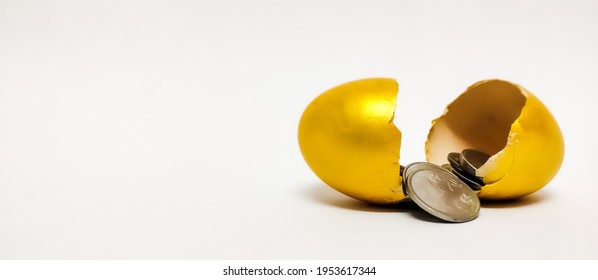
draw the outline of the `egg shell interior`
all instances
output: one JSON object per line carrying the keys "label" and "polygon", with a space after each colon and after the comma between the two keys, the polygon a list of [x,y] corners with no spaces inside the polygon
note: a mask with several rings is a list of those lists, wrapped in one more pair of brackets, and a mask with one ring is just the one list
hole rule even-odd
{"label": "egg shell interior", "polygon": [[[507,146],[512,124],[518,119],[526,102],[526,96],[518,87],[506,81],[494,80],[487,82],[474,84],[447,107],[445,113],[439,118],[433,121],[433,128],[429,134],[426,149],[428,161],[438,164],[448,163],[447,155],[452,152],[460,152],[466,149],[475,149],[494,156]],[[494,160],[496,156],[490,158],[489,162]]]}

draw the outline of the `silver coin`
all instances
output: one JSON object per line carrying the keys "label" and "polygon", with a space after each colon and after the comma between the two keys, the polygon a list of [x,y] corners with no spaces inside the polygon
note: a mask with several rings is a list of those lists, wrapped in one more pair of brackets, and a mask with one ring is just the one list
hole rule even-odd
{"label": "silver coin", "polygon": [[464,222],[472,220],[478,216],[480,208],[480,202],[475,192],[453,174],[439,166],[428,163],[420,163],[410,168],[417,168],[409,173],[405,186],[407,195],[419,206],[427,212],[441,219],[452,222]]}
{"label": "silver coin", "polygon": [[460,158],[460,164],[463,169],[468,173],[473,176],[479,177],[476,174],[477,171],[491,156],[480,151],[472,149],[466,149],[462,151]]}
{"label": "silver coin", "polygon": [[409,198],[407,193],[407,189],[405,186],[407,185],[408,179],[413,172],[422,168],[417,169],[419,165],[423,164],[423,162],[415,162],[409,164],[403,168],[402,169],[402,177],[403,193]]}
{"label": "silver coin", "polygon": [[449,165],[450,171],[455,175],[462,181],[468,185],[471,189],[477,192],[479,192],[482,188],[484,186],[483,182],[479,182],[481,181],[476,177],[471,176],[468,174],[460,172],[453,167],[453,166]]}
{"label": "silver coin", "polygon": [[416,169],[413,168],[417,168],[417,166],[424,163],[425,162],[414,162],[407,165],[403,168],[403,177],[406,177]]}
{"label": "silver coin", "polygon": [[448,160],[450,165],[455,169],[460,170],[462,170],[460,162],[461,158],[461,154],[456,152],[453,152],[448,154],[447,159]]}
{"label": "silver coin", "polygon": [[480,191],[484,185],[483,180],[479,177],[470,174],[462,168],[460,163],[461,153],[449,153],[447,159],[449,162],[450,169],[449,169],[452,173],[458,177],[475,191]]}
{"label": "silver coin", "polygon": [[409,164],[404,168],[403,175],[403,184],[407,184],[409,178],[414,172],[428,168],[431,168],[427,165],[429,165],[429,163],[423,162],[416,162]]}

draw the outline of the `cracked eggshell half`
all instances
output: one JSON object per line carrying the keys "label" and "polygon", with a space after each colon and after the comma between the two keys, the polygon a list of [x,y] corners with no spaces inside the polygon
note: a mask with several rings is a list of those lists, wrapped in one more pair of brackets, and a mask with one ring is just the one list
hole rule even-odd
{"label": "cracked eggshell half", "polygon": [[564,155],[564,140],[560,129],[555,119],[542,102],[534,95],[519,85],[501,80],[483,80],[471,86],[448,106],[444,114],[433,122],[426,144],[426,157],[429,162],[440,164],[446,163],[448,152],[460,152],[464,149],[471,148],[482,151],[492,156],[485,164],[478,169],[476,175],[483,178],[485,184],[478,196],[483,199],[495,200],[512,199],[530,194],[544,187],[557,173],[562,163]]}
{"label": "cracked eggshell half", "polygon": [[399,173],[400,167],[399,163],[401,139],[401,133],[393,123],[398,88],[398,84],[394,79],[382,78],[371,78],[349,82],[330,89],[318,96],[307,106],[300,120],[298,131],[298,139],[301,152],[307,164],[320,179],[336,190],[350,197],[367,202],[381,204],[395,203],[405,198],[402,189],[402,179]]}

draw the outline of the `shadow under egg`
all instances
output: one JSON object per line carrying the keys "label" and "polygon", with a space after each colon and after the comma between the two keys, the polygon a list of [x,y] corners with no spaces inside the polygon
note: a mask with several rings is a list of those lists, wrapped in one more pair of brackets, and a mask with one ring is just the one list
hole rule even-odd
{"label": "shadow under egg", "polygon": [[551,199],[551,195],[545,191],[543,192],[539,192],[535,193],[525,196],[513,199],[497,201],[498,200],[481,200],[481,208],[511,208],[522,207],[531,205],[546,201]]}
{"label": "shadow under egg", "polygon": [[344,209],[369,212],[381,212],[385,213],[394,212],[410,212],[419,209],[417,205],[408,199],[396,203],[384,205],[368,203],[351,198],[336,191],[330,187],[322,183],[305,187],[305,193],[308,198],[319,203]]}

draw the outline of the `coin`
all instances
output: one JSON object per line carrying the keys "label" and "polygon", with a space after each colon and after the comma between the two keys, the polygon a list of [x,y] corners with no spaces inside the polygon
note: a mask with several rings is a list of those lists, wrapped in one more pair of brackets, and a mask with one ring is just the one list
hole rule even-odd
{"label": "coin", "polygon": [[473,176],[477,177],[476,172],[491,156],[480,151],[472,149],[466,149],[462,151],[460,158],[460,164],[463,169],[468,173]]}
{"label": "coin", "polygon": [[453,174],[439,166],[428,163],[415,163],[405,168],[406,180],[405,188],[408,196],[419,206],[427,212],[441,219],[452,222],[464,222],[472,220],[478,216],[480,207],[480,202],[475,192]]}
{"label": "coin", "polygon": [[462,170],[461,164],[460,163],[461,157],[461,153],[455,152],[453,152],[448,154],[447,159],[452,167],[457,170]]}
{"label": "coin", "polygon": [[452,173],[458,177],[475,191],[479,191],[484,185],[483,181],[480,177],[474,176],[470,174],[464,170],[460,163],[461,157],[461,153],[448,153],[447,160],[449,161],[451,169],[450,169]]}
{"label": "coin", "polygon": [[480,191],[484,185],[477,177],[467,176],[470,174],[463,173],[458,171],[454,169],[452,165],[449,165],[450,171],[455,175],[462,181],[469,186],[472,190],[476,191]]}
{"label": "coin", "polygon": [[401,175],[403,178],[403,194],[409,198],[409,197],[407,194],[407,190],[406,186],[408,181],[407,179],[412,172],[413,174],[413,167],[423,163],[424,162],[414,162],[409,164],[408,164],[402,168],[401,169]]}
{"label": "coin", "polygon": [[408,179],[414,172],[424,169],[429,168],[430,168],[430,164],[432,166],[436,166],[436,165],[424,162],[414,162],[412,163],[407,165],[404,169],[403,174],[404,174],[403,179],[403,183],[407,185]]}

